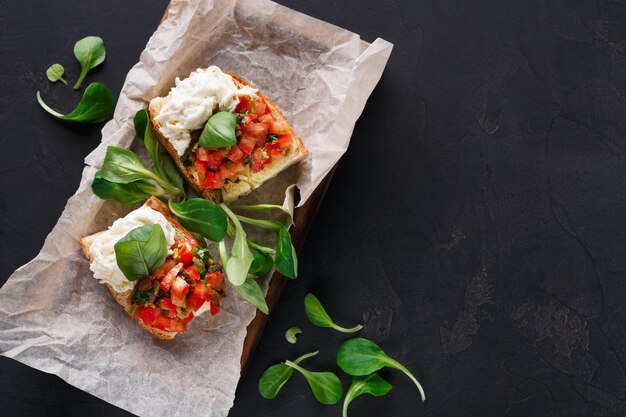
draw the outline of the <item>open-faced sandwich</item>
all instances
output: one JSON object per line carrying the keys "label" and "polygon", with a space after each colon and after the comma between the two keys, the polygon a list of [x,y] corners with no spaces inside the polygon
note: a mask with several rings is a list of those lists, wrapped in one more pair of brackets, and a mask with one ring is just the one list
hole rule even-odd
{"label": "open-faced sandwich", "polygon": [[131,212],[126,216],[115,221],[108,229],[82,239],[81,245],[96,279],[107,286],[114,298],[139,325],[157,337],[163,339],[172,339],[179,333],[185,332],[190,321],[207,310],[213,315],[219,312],[220,299],[223,292],[223,270],[221,265],[211,258],[208,251],[193,234],[181,226],[161,200],[151,197],[143,206]]}
{"label": "open-faced sandwich", "polygon": [[161,142],[172,157],[181,172],[200,195],[211,200],[229,202],[249,193],[266,181],[305,157],[307,152],[301,140],[273,102],[244,80],[235,75],[223,72],[218,67],[212,66],[205,69],[198,69],[184,80],[176,79],[176,83],[167,96],[154,98],[149,105],[150,119]]}

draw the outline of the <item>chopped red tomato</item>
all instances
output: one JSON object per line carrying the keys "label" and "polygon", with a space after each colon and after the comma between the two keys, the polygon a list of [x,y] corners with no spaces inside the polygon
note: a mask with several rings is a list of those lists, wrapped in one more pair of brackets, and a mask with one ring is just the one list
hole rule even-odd
{"label": "chopped red tomato", "polygon": [[235,109],[235,112],[240,112],[243,110],[248,110],[250,102],[249,98],[245,97],[240,97],[239,101],[240,100]]}
{"label": "chopped red tomato", "polygon": [[158,329],[170,332],[186,332],[186,325],[180,319],[176,318],[172,318],[164,317],[161,314],[152,324],[152,326]]}
{"label": "chopped red tomato", "polygon": [[138,318],[142,320],[145,324],[149,326],[153,324],[156,319],[162,315],[160,310],[156,308],[152,307],[144,307],[139,309],[137,314]]}
{"label": "chopped red tomato", "polygon": [[181,268],[183,267],[183,262],[179,263],[168,271],[164,278],[160,281],[160,286],[163,291],[167,292],[169,291]]}
{"label": "chopped red tomato", "polygon": [[186,302],[186,296],[189,289],[189,285],[184,279],[180,277],[176,277],[172,285],[171,290],[171,297],[172,303],[177,306],[181,307],[185,306]]}
{"label": "chopped red tomato", "polygon": [[215,290],[219,290],[221,288],[223,280],[223,273],[218,271],[214,271],[205,275],[205,281],[211,288]]}
{"label": "chopped red tomato", "polygon": [[245,155],[243,151],[237,146],[232,146],[226,156],[229,160],[233,162],[237,162],[241,161],[244,157]]}
{"label": "chopped red tomato", "polygon": [[189,265],[193,264],[193,249],[194,247],[191,242],[187,241],[180,247],[179,254],[180,260],[182,261],[184,265]]}
{"label": "chopped red tomato", "polygon": [[265,114],[268,107],[264,101],[260,99],[255,103],[255,111],[256,115],[261,116]]}
{"label": "chopped red tomato", "polygon": [[279,121],[275,121],[270,125],[269,129],[269,133],[277,135],[281,134],[285,134],[289,132],[288,131],[287,126],[283,123]]}
{"label": "chopped red tomato", "polygon": [[268,153],[270,157],[274,158],[279,156],[282,155],[283,151],[280,146],[278,142],[274,142],[270,142],[265,145],[266,150]]}
{"label": "chopped red tomato", "polygon": [[189,265],[184,268],[184,270],[189,277],[194,280],[198,280],[200,279],[200,275],[197,269],[193,265]]}
{"label": "chopped red tomato", "polygon": [[197,311],[204,303],[206,301],[210,299],[210,295],[206,288],[202,282],[197,282],[195,286],[193,287],[192,292],[188,300],[188,305],[193,311]]}
{"label": "chopped red tomato", "polygon": [[258,118],[258,122],[260,123],[264,123],[268,125],[268,127],[272,125],[274,122],[274,120],[271,114],[264,114]]}
{"label": "chopped red tomato", "polygon": [[224,155],[221,150],[218,149],[208,154],[207,161],[206,161],[208,170],[209,169],[214,170],[220,169],[219,168],[224,158]]}
{"label": "chopped red tomato", "polygon": [[264,141],[267,135],[268,129],[268,125],[264,123],[249,122],[242,130],[242,132],[249,135],[253,137],[257,140],[260,138]]}
{"label": "chopped red tomato", "polygon": [[162,298],[159,303],[159,308],[163,316],[169,318],[178,318],[177,306],[173,304],[170,298]]}
{"label": "chopped red tomato", "polygon": [[162,279],[177,263],[175,260],[170,257],[168,257],[162,265],[153,273],[152,277],[155,279]]}
{"label": "chopped red tomato", "polygon": [[277,141],[281,149],[285,150],[290,148],[292,143],[292,139],[291,135],[279,135]]}
{"label": "chopped red tomato", "polygon": [[212,316],[218,314],[220,310],[218,306],[212,301],[210,301],[210,313]]}
{"label": "chopped red tomato", "polygon": [[247,155],[251,154],[253,151],[256,143],[256,139],[253,137],[247,134],[243,134],[240,138],[238,143],[238,147]]}
{"label": "chopped red tomato", "polygon": [[206,161],[201,161],[197,160],[194,164],[198,177],[198,179],[200,183],[204,183],[205,177],[206,179],[207,166]]}
{"label": "chopped red tomato", "polygon": [[182,320],[183,323],[185,327],[185,331],[186,329],[186,325],[194,318],[194,314],[192,312],[188,312],[190,313],[185,317]]}
{"label": "chopped red tomato", "polygon": [[245,167],[241,161],[236,163],[232,162],[226,162],[220,169],[221,178],[235,180],[240,172],[244,171]]}
{"label": "chopped red tomato", "polygon": [[258,117],[256,114],[248,114],[244,116],[242,122],[244,126],[250,123],[251,122],[255,121]]}
{"label": "chopped red tomato", "polygon": [[267,152],[264,153],[260,147],[254,150],[251,163],[252,171],[256,173],[262,170],[267,163],[271,162],[271,158]]}
{"label": "chopped red tomato", "polygon": [[203,184],[203,188],[206,189],[217,189],[222,188],[224,183],[224,179],[219,175],[214,172],[210,171],[207,171],[205,180]]}

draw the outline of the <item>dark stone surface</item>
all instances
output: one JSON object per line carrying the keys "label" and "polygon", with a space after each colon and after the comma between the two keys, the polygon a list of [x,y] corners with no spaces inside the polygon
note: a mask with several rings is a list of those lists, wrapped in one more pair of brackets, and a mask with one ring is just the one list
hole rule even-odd
{"label": "dark stone surface", "polygon": [[[240,384],[232,416],[338,416],[341,407],[316,404],[304,380],[296,375],[273,402],[261,398],[256,389],[258,377],[267,365],[320,348],[321,354],[307,364],[310,368],[337,370],[333,357],[344,335],[308,325],[301,306],[305,293],[314,291],[340,323],[366,322],[364,333],[409,367],[423,382],[429,400],[418,405],[417,391],[401,373],[383,371],[395,388],[386,398],[361,397],[352,403],[352,416],[626,416],[626,304],[626,190],[626,6],[617,2],[516,1],[287,1],[280,3],[361,34],[366,41],[382,37],[396,44],[389,64],[354,131],[351,148],[344,157],[301,256],[300,279],[290,283]],[[33,95],[39,88],[50,105],[69,110],[76,97],[69,89],[46,82],[44,71],[53,61],[64,63],[71,79],[79,73],[71,52],[75,39],[97,33],[107,41],[107,62],[88,78],[108,83],[117,96],[125,77],[158,22],[166,2],[141,1],[109,3],[86,0],[58,2],[20,1],[0,4],[0,107],[1,133],[0,272],[3,282],[14,269],[34,257],[79,182],[84,157],[99,143],[99,127],[58,124],[39,109]],[[48,375],[0,357],[0,414],[10,416],[123,416],[128,414]],[[305,330],[295,347],[283,341],[283,331],[294,324]]]}

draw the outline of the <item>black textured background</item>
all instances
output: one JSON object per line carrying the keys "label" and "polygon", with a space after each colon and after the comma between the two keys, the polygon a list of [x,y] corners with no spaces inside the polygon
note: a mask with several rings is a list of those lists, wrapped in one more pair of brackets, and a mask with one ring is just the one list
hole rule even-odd
{"label": "black textured background", "polygon": [[[296,375],[273,402],[260,397],[255,387],[260,373],[270,364],[320,348],[321,354],[307,363],[310,368],[337,370],[333,357],[343,335],[308,325],[301,306],[304,294],[314,290],[340,324],[366,321],[365,334],[409,367],[423,383],[429,400],[420,406],[415,388],[401,373],[382,372],[396,387],[386,398],[361,397],[352,403],[351,416],[626,416],[625,334],[626,208],[626,6],[621,2],[595,1],[342,0],[338,1],[281,0],[282,4],[361,34],[369,42],[380,36],[396,45],[389,64],[355,129],[351,146],[343,159],[301,256],[300,279],[290,283],[240,384],[231,416],[339,416],[341,407],[316,404],[304,380]],[[99,126],[65,126],[40,110],[33,96],[40,88],[49,104],[63,111],[71,108],[77,96],[62,85],[49,85],[43,72],[52,62],[62,62],[72,80],[80,72],[71,52],[75,40],[94,33],[106,39],[107,62],[87,78],[107,83],[117,96],[127,71],[134,64],[165,9],[165,1],[104,2],[92,0],[48,2],[30,0],[0,4],[0,192],[0,275],[3,283],[13,270],[35,256],[79,182],[84,157],[100,142]],[[72,387],[57,378],[0,357],[0,414],[8,416],[126,416],[125,412]],[[305,330],[295,347],[283,341],[283,331],[294,324]]]}

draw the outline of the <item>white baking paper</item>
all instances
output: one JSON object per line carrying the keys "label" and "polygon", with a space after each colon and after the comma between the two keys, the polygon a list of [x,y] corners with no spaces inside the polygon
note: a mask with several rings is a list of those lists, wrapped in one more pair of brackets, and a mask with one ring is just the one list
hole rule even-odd
{"label": "white baking paper", "polygon": [[17,270],[0,290],[0,353],[33,367],[57,375],[73,385],[139,416],[166,417],[226,416],[233,403],[240,372],[240,360],[246,327],[255,315],[255,309],[231,290],[223,300],[222,310],[216,317],[202,316],[193,321],[188,332],[168,342],[156,339],[136,325],[113,299],[105,287],[95,280],[80,250],[79,239],[104,228],[133,208],[113,202],[104,202],[92,194],[90,182],[101,163],[107,145],[130,146],[135,136],[132,124],[132,116],[153,97],[166,94],[177,76],[184,77],[197,68],[214,65],[244,77],[277,103],[302,138],[311,156],[298,167],[264,187],[251,200],[278,193],[282,197],[286,188],[295,181],[300,190],[302,204],[345,152],[355,123],[385,66],[393,45],[379,38],[370,45],[355,34],[265,0],[172,1],[168,15],[149,41],[138,63],[129,72],[118,101],[114,118],[104,126],[102,142],[87,158],[79,189],[68,201],[64,211],[37,257]]}

